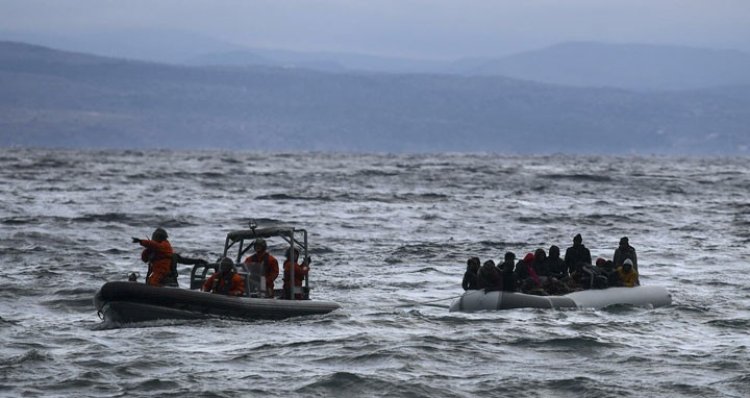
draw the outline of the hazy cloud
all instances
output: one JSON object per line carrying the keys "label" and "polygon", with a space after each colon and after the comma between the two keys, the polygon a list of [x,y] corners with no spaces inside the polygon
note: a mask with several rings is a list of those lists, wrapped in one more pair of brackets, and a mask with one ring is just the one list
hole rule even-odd
{"label": "hazy cloud", "polygon": [[89,0],[0,0],[0,25],[5,30],[76,32],[110,29],[171,29],[194,32],[242,45],[314,51],[327,50],[416,57],[453,58],[464,56],[491,56],[573,40],[656,43],[750,50],[750,0],[536,0],[502,1],[480,0],[307,0],[204,0],[139,0],[117,1]]}

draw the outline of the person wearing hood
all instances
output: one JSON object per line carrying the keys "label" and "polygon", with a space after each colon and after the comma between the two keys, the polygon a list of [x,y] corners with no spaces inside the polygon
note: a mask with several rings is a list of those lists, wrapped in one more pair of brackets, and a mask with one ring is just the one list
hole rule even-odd
{"label": "person wearing hood", "polygon": [[498,266],[500,272],[502,277],[502,290],[505,291],[512,292],[516,291],[517,287],[516,275],[514,271],[515,267],[515,254],[512,252],[506,252],[504,256],[504,262]]}
{"label": "person wearing hood", "polygon": [[629,259],[625,259],[622,266],[618,267],[616,271],[620,282],[622,286],[627,287],[634,287],[639,285],[638,277],[638,273],[633,266],[633,262]]}
{"label": "person wearing hood", "polygon": [[477,274],[478,288],[487,291],[498,291],[502,289],[502,285],[501,274],[499,273],[495,264],[492,260],[487,260],[479,270]]}
{"label": "person wearing hood", "polygon": [[592,261],[591,255],[589,249],[582,244],[582,238],[580,234],[576,234],[573,240],[573,246],[569,247],[566,251],[564,260],[568,273],[572,274],[577,271],[580,271],[584,265],[591,265]]}
{"label": "person wearing hood", "polygon": [[566,266],[564,262],[560,257],[560,250],[558,246],[552,245],[549,249],[548,255],[545,261],[546,267],[548,271],[550,276],[560,280],[568,276],[568,271]]}
{"label": "person wearing hood", "polygon": [[162,228],[156,228],[154,231],[150,240],[146,239],[132,238],[133,243],[137,243],[144,247],[141,256],[142,261],[149,264],[146,280],[147,285],[162,287],[165,283],[165,280],[172,270],[173,250],[169,241],[167,240],[168,236],[167,232]]}
{"label": "person wearing hood", "polygon": [[630,259],[633,267],[636,272],[638,272],[638,265],[636,251],[633,247],[629,245],[629,241],[628,237],[622,237],[619,242],[619,245],[617,249],[615,249],[613,260],[615,267],[619,267],[623,265],[626,259]]}
{"label": "person wearing hood", "polygon": [[534,270],[539,277],[543,284],[549,276],[549,270],[547,266],[547,256],[544,249],[539,248],[534,251],[534,259],[533,266]]}
{"label": "person wearing hood", "polygon": [[527,253],[523,259],[516,264],[516,277],[518,282],[521,286],[521,291],[527,292],[541,288],[541,282],[534,268],[534,253]]}
{"label": "person wearing hood", "polygon": [[468,258],[466,271],[463,278],[462,286],[465,291],[471,290],[475,290],[479,289],[478,284],[478,272],[480,268],[480,259],[477,257],[473,257],[469,259]]}

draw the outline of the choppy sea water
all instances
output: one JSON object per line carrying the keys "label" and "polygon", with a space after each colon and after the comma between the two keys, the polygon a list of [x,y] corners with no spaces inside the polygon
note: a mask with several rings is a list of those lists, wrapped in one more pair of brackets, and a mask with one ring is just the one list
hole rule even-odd
{"label": "choppy sea water", "polygon": [[[469,397],[481,396],[548,397],[750,397],[750,248],[750,170],[747,158],[587,157],[518,157],[495,155],[375,155],[197,152],[122,152],[1,149],[0,154],[0,341],[0,396],[160,397],[329,396]],[[228,230],[245,228],[248,221],[292,223],[309,230],[313,254],[311,277],[313,297],[342,303],[342,309],[328,315],[273,321],[245,322],[221,319],[192,322],[163,321],[139,326],[107,325],[98,318],[91,297],[105,281],[124,280],[130,271],[146,272],[130,236],[147,236],[157,225],[167,228],[174,249],[185,255],[216,259]],[[460,314],[448,312],[449,299],[462,293],[460,284],[467,257],[498,258],[508,249],[520,254],[553,244],[565,249],[579,232],[594,256],[611,257],[620,237],[627,235],[638,252],[642,284],[667,286],[673,295],[673,305],[656,309],[623,307],[597,311],[514,310],[496,313]],[[180,281],[185,287],[189,268],[183,266]]]}

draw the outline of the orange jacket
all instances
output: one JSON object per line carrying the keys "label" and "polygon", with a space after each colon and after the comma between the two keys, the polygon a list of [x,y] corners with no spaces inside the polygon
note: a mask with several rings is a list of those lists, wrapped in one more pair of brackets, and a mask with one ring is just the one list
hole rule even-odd
{"label": "orange jacket", "polygon": [[141,255],[142,261],[149,263],[151,267],[151,273],[146,282],[150,285],[161,286],[163,278],[171,272],[171,268],[173,252],[171,245],[167,239],[160,242],[152,240],[140,240],[140,245],[145,247]]}
{"label": "orange jacket", "polygon": [[[294,287],[301,287],[305,276],[309,273],[309,266],[294,263]],[[284,282],[283,286],[285,290],[289,288],[289,284],[291,269],[291,263],[288,259],[284,263]]]}
{"label": "orange jacket", "polygon": [[216,272],[207,279],[202,288],[203,291],[234,296],[239,296],[244,295],[245,287],[244,279],[239,275],[233,272],[230,279],[223,277],[221,272]]}
{"label": "orange jacket", "polygon": [[258,263],[265,263],[265,271],[266,285],[267,289],[272,291],[274,288],[274,280],[278,277],[279,271],[278,261],[268,252],[264,252],[260,254],[256,253],[249,257],[244,260],[245,264]]}

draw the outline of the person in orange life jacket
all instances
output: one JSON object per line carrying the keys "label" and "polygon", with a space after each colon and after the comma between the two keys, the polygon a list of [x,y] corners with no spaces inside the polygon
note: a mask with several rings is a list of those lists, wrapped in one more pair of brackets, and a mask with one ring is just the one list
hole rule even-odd
{"label": "person in orange life jacket", "polygon": [[146,284],[154,286],[163,286],[165,277],[169,276],[172,266],[173,250],[169,241],[167,240],[168,236],[167,232],[162,228],[157,228],[152,234],[151,240],[141,239],[133,237],[132,239],[133,243],[138,243],[145,248],[141,255],[141,261],[149,263],[149,268],[146,279]]}
{"label": "person in orange life jacket", "polygon": [[[291,289],[289,284],[291,277],[291,268],[293,263],[294,269],[294,287],[301,287],[305,276],[308,274],[309,270],[310,258],[306,257],[301,265],[297,263],[299,256],[299,252],[295,247],[294,252],[294,259],[292,264],[292,262],[290,254],[291,248],[286,251],[286,259],[283,265],[284,269],[283,285],[284,293],[284,298],[289,299],[291,296]],[[299,300],[303,299],[303,295],[300,293],[295,293],[294,299]]]}
{"label": "person in orange life jacket", "polygon": [[232,260],[224,256],[220,263],[220,269],[208,278],[202,287],[202,290],[208,292],[233,296],[240,296],[244,295],[244,279],[239,275],[235,271],[234,265]]}
{"label": "person in orange life jacket", "polygon": [[254,247],[255,253],[244,260],[245,264],[249,265],[254,263],[263,264],[264,271],[264,275],[266,279],[266,294],[270,297],[274,297],[274,282],[279,273],[279,268],[277,259],[267,252],[267,242],[262,238],[257,238],[254,243]]}

